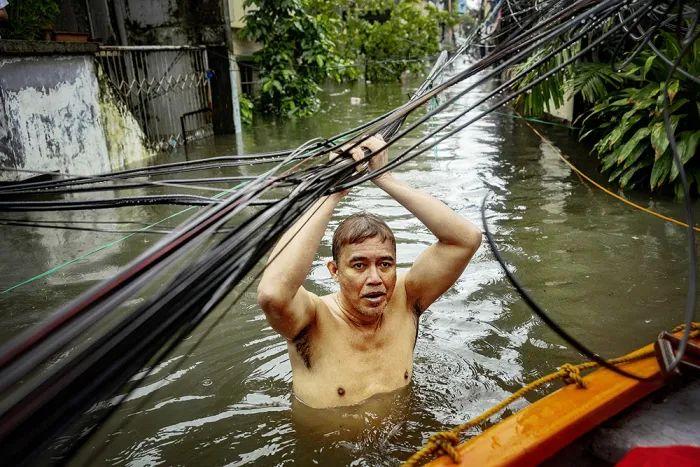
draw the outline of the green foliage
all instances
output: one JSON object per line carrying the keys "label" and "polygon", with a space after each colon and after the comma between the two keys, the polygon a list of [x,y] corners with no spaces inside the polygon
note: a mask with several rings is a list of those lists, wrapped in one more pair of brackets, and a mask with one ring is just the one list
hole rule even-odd
{"label": "green foliage", "polygon": [[[669,109],[672,132],[675,136],[680,157],[689,176],[690,183],[695,185],[696,191],[700,193],[700,161],[695,157],[700,139],[698,96],[698,87],[679,72],[666,84],[668,68],[652,51],[643,51],[623,70],[614,79],[599,63],[597,72],[591,74],[601,81],[593,86],[582,77],[576,89],[587,89],[585,98],[599,99],[590,111],[583,115],[582,123],[583,127],[581,138],[590,138],[596,141],[592,151],[600,158],[603,171],[609,173],[609,181],[618,183],[623,188],[647,184],[652,191],[671,186],[678,197],[682,192],[663,119],[664,91],[667,86],[670,105]],[[680,66],[696,77],[700,72],[700,41],[696,41],[681,61]],[[673,35],[664,35],[658,44],[667,56],[677,57],[680,49],[678,41]]]}
{"label": "green foliage", "polygon": [[254,102],[245,94],[240,94],[239,99],[240,116],[243,124],[248,125],[252,124],[253,120]]}
{"label": "green foliage", "polygon": [[324,0],[307,0],[309,11],[326,22],[340,54],[350,63],[364,63],[366,67],[366,78],[375,81],[390,81],[398,79],[404,71],[422,71],[427,57],[439,51],[440,26],[453,26],[466,20],[458,14],[436,9],[432,4],[418,0],[338,0],[331,2]]}
{"label": "green foliage", "polygon": [[10,18],[8,32],[3,34],[3,38],[9,39],[26,40],[42,40],[43,30],[52,28],[53,22],[61,11],[56,0],[13,0],[7,8],[8,14]]}
{"label": "green foliage", "polygon": [[363,20],[360,25],[362,33],[359,49],[363,52],[367,63],[366,78],[375,81],[398,80],[404,71],[420,72],[424,69],[426,57],[439,53],[439,42],[440,22],[449,19],[439,14],[438,10],[431,4],[422,2],[418,0],[404,0],[395,5],[390,1],[389,17],[385,22]]}
{"label": "green foliage", "polygon": [[607,63],[583,62],[574,66],[574,70],[570,78],[566,83],[566,89],[570,91],[574,94],[580,93],[585,102],[592,104],[605,97],[609,94],[609,90],[619,88],[624,81],[624,75],[613,69],[611,65]]}
{"label": "green foliage", "polygon": [[[573,66],[568,66],[539,83],[517,98],[514,103],[525,115],[540,116],[547,110],[549,105],[553,104],[554,108],[563,105],[565,84],[573,74]],[[523,89],[532,84],[535,80],[551,70],[559,66],[578,52],[580,48],[579,43],[574,43],[547,60],[540,66],[526,73],[517,83],[517,89]],[[512,67],[508,71],[509,77],[515,77],[547,56],[559,45],[553,43],[545,47],[539,49],[524,61]]]}
{"label": "green foliage", "polygon": [[[568,66],[519,97],[515,103],[525,114],[538,116],[547,110],[549,105],[556,107],[562,105],[565,91],[580,96],[585,104],[593,105],[592,109],[582,115],[581,139],[594,140],[593,151],[601,161],[602,171],[609,174],[609,180],[626,189],[647,183],[651,191],[671,187],[678,196],[681,192],[678,171],[674,163],[663,119],[664,95],[668,66],[649,49],[643,49],[623,70],[614,70],[609,63],[579,62]],[[677,72],[668,84],[671,121],[679,152],[691,180],[700,194],[700,162],[695,159],[700,138],[700,108],[697,104],[698,86]],[[527,73],[516,85],[518,89],[523,89],[545,73],[561,64],[579,50],[579,45],[574,45],[548,60],[534,70]],[[700,40],[696,40],[679,65],[693,76],[700,75]],[[667,56],[677,57],[681,48],[677,38],[670,34],[663,34],[654,42]],[[511,68],[509,74],[514,76],[540,60],[552,51],[556,45],[550,45],[532,54],[526,61]]]}
{"label": "green foliage", "polygon": [[254,3],[257,8],[246,16],[245,36],[262,44],[263,48],[253,56],[260,69],[261,81],[261,91],[258,97],[258,107],[263,111],[289,117],[309,115],[317,109],[319,103],[317,94],[320,89],[318,83],[327,77],[341,79],[342,75],[340,71],[349,65],[338,52],[336,45],[330,35],[335,24],[308,13],[308,0],[246,0],[246,6]]}
{"label": "green foliage", "polygon": [[437,9],[430,3],[418,0],[338,0],[331,2],[325,0],[247,0],[246,5],[256,4],[257,9],[248,14],[243,35],[262,44],[263,49],[254,56],[260,69],[261,91],[256,101],[259,110],[285,116],[303,116],[314,112],[318,106],[319,83],[328,78],[337,81],[358,78],[361,68],[358,64],[365,63],[366,78],[375,81],[397,80],[407,70],[418,72],[424,69],[426,58],[439,52],[440,27],[456,25],[461,17]]}

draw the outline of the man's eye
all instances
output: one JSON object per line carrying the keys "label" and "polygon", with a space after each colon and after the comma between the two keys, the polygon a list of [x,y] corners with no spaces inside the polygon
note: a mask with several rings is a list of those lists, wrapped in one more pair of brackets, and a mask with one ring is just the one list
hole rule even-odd
{"label": "man's eye", "polygon": [[362,269],[364,265],[361,263],[355,263],[357,264],[353,264],[352,266],[354,269],[358,269],[358,270]]}
{"label": "man's eye", "polygon": [[385,262],[381,263],[382,267],[386,268],[390,268],[392,265],[392,263],[388,262]]}

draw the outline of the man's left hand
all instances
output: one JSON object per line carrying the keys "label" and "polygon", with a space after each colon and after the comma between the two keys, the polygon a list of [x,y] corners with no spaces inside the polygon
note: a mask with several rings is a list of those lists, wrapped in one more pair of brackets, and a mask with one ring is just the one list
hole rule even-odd
{"label": "man's left hand", "polygon": [[[384,149],[372,157],[369,162],[369,170],[376,171],[385,166],[388,162],[388,150]],[[359,147],[365,148],[370,151],[374,152],[385,146],[385,142],[381,135],[379,134],[369,138],[361,143]]]}

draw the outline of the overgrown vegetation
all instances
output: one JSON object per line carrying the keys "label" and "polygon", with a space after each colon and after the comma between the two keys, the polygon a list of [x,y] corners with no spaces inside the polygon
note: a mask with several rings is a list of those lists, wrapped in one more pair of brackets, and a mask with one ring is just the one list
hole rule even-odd
{"label": "overgrown vegetation", "polygon": [[457,24],[460,18],[438,10],[431,4],[417,0],[340,0],[332,2],[324,0],[247,0],[246,4],[258,7],[246,16],[245,36],[262,44],[263,49],[254,55],[261,77],[260,93],[255,99],[257,110],[288,117],[309,115],[318,108],[317,94],[324,79],[337,81],[357,79],[364,70],[367,79],[375,81],[396,80],[406,71],[419,71],[423,69],[427,58],[439,52],[440,28]]}
{"label": "overgrown vegetation", "polygon": [[453,26],[459,22],[458,17],[437,9],[431,4],[417,0],[403,0],[398,3],[388,0],[370,0],[362,2],[347,1],[342,11],[347,27],[344,34],[339,34],[339,40],[350,58],[364,62],[365,78],[374,81],[385,81],[398,80],[405,71],[418,72],[422,71],[428,58],[438,53],[440,48],[439,40],[441,27]]}
{"label": "overgrown vegetation", "polygon": [[[575,74],[572,66],[567,66],[544,81],[535,86],[529,91],[519,96],[514,103],[525,115],[540,116],[547,110],[549,106],[558,107],[564,103],[564,95],[567,84]],[[524,89],[544,74],[561,65],[581,50],[579,44],[577,43],[564,49],[559,53],[555,55],[541,66],[526,73],[517,83],[518,89]],[[510,78],[522,73],[548,55],[560,45],[552,42],[547,46],[538,50],[521,63],[514,66],[507,71]]]}
{"label": "overgrown vegetation", "polygon": [[[531,115],[538,115],[545,111],[549,103],[561,105],[565,91],[580,96],[582,102],[590,107],[575,122],[581,125],[580,139],[592,143],[592,152],[601,160],[601,170],[609,175],[609,180],[624,188],[646,187],[652,191],[672,189],[677,197],[682,196],[682,188],[669,143],[663,118],[664,92],[667,88],[671,126],[682,162],[696,193],[700,193],[700,159],[696,157],[700,138],[700,105],[698,101],[698,86],[678,71],[666,84],[669,66],[646,47],[619,71],[609,63],[591,62],[579,62],[537,86],[516,103],[524,112]],[[695,77],[700,75],[700,40],[696,40],[681,60],[680,67]],[[681,49],[679,41],[674,35],[664,33],[654,43],[666,56],[677,57]],[[570,50],[565,54],[561,54],[549,61],[545,68],[552,69],[574,51]],[[524,86],[547,70],[543,69],[529,75],[519,86]],[[524,64],[511,71],[524,70]]]}
{"label": "overgrown vegetation", "polygon": [[284,116],[303,116],[313,113],[318,107],[317,93],[320,89],[318,83],[328,77],[339,80],[344,69],[351,65],[338,53],[337,46],[330,36],[331,28],[329,22],[315,16],[308,12],[309,0],[246,0],[246,6],[256,5],[257,9],[247,16],[244,33],[248,39],[259,42],[263,48],[253,56],[260,70],[261,84],[258,107],[263,111]]}
{"label": "overgrown vegetation", "polygon": [[248,125],[252,124],[253,118],[254,105],[250,98],[244,94],[239,95],[239,104],[241,121],[245,124]]}
{"label": "overgrown vegetation", "polygon": [[12,0],[7,8],[8,14],[10,18],[8,31],[3,34],[3,38],[21,40],[43,40],[44,30],[52,29],[54,21],[60,12],[59,6],[57,0]]}

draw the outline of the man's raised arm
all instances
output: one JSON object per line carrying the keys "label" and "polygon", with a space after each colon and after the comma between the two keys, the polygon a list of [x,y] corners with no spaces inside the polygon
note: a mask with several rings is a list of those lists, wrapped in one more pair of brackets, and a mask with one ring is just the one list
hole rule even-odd
{"label": "man's raised arm", "polygon": [[[420,254],[407,274],[405,281],[406,293],[410,304],[419,312],[423,311],[443,293],[452,286],[459,277],[481,243],[482,235],[478,227],[455,212],[443,203],[427,193],[420,191],[393,177],[391,173],[387,172],[375,178],[373,182],[412,213],[437,237],[438,241]],[[375,170],[387,164],[388,154],[384,151],[371,159],[370,169]],[[370,149],[375,150],[384,145],[380,138],[373,138],[362,144]]]}
{"label": "man's raised arm", "polygon": [[275,330],[288,339],[292,339],[315,319],[317,297],[304,289],[302,285],[308,274],[326,227],[337,204],[343,197],[345,193],[337,193],[320,199],[283,235],[271,252],[266,269],[261,278],[258,288],[258,302],[265,313],[268,321]]}

